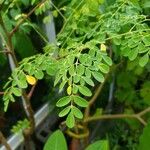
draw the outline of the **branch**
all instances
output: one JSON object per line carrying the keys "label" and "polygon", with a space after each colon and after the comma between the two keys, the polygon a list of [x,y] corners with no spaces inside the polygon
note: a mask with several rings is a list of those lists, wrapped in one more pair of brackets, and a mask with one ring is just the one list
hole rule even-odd
{"label": "branch", "polygon": [[0,53],[11,54],[12,54],[12,52],[8,50],[2,50],[4,51],[0,51]]}
{"label": "branch", "polygon": [[52,1],[50,1],[52,6],[53,6],[60,15],[64,20],[65,22],[66,20],[65,16],[61,13],[61,12],[55,5]]}
{"label": "branch", "polygon": [[4,92],[0,92],[0,95],[4,95]]}
{"label": "branch", "polygon": [[7,150],[11,150],[11,148],[9,144],[8,144],[6,139],[1,131],[0,132],[0,143],[4,145],[6,149]]}
{"label": "branch", "polygon": [[0,13],[0,24],[6,36],[6,38],[5,40],[2,34],[0,34],[4,43],[6,43],[7,51],[9,51],[8,55],[9,54],[11,54],[13,60],[16,66],[18,66],[17,57],[16,59],[15,53],[13,48],[10,34],[7,30],[6,26],[5,25],[2,17]]}
{"label": "branch", "polygon": [[[30,122],[30,126],[27,130],[30,132],[25,132],[29,134],[25,136],[28,137],[26,136],[30,137],[33,133],[35,128],[35,123],[34,114],[31,103],[30,104],[30,100],[27,95],[25,91],[23,91],[22,94],[23,97],[25,102],[26,108],[23,109],[27,110],[26,116],[27,114],[28,119]],[[18,66],[18,62],[16,56],[14,52],[14,50],[12,42],[12,37],[11,32],[10,34],[7,30],[3,21],[3,19],[0,13],[0,25],[1,25],[3,30],[7,37],[7,41],[5,40],[1,34],[0,35],[1,35],[3,40],[4,40],[4,43],[6,43],[7,50],[10,51],[14,62],[16,66]],[[28,16],[30,16],[36,8],[40,6],[45,0],[40,3],[32,10],[28,13]],[[19,27],[24,20],[24,18],[14,29],[14,31],[12,33],[14,33]]]}
{"label": "branch", "polygon": [[[60,34],[61,36],[61,34],[64,30],[71,18],[76,11],[81,5],[84,1],[85,0],[81,0],[73,11],[67,19],[66,21],[65,19],[65,22],[58,35],[56,36],[59,37]],[[68,37],[68,36],[67,35],[67,37]],[[60,38],[58,38],[58,39],[59,39]]]}
{"label": "branch", "polygon": [[42,1],[35,6],[23,19],[18,22],[18,24],[13,28],[15,29],[12,29],[11,33],[10,31],[10,36],[11,36],[17,31],[20,26],[32,13],[46,1],[47,0],[44,0]]}
{"label": "branch", "polygon": [[26,105],[27,106],[23,108],[26,110],[27,110],[28,114],[27,115],[30,122],[30,126],[27,130],[31,131],[26,133],[30,133],[29,134],[25,136],[29,136],[33,134],[35,127],[35,126],[34,111],[33,111],[31,103],[29,98],[25,91],[24,92],[23,90],[22,95],[24,98]]}
{"label": "branch", "polygon": [[150,107],[149,107],[144,110],[136,114],[110,114],[106,115],[108,114],[99,116],[94,116],[86,118],[85,118],[84,122],[87,123],[93,121],[101,120],[108,119],[116,119],[131,118],[136,119],[142,124],[145,126],[147,125],[147,122],[141,117],[144,115],[149,112],[150,112]]}
{"label": "branch", "polygon": [[27,96],[29,100],[30,100],[32,96],[36,86],[36,85],[37,84],[33,85],[30,91]]}

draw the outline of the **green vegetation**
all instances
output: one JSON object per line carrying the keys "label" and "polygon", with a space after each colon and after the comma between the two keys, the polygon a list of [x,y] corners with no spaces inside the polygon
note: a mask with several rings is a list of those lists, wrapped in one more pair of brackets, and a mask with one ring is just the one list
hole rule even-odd
{"label": "green vegetation", "polygon": [[[149,15],[150,4],[148,0],[80,0],[65,0],[52,2],[47,0],[40,1],[36,0],[16,0],[12,2],[2,0],[0,3],[0,36],[3,44],[0,56],[2,63],[1,65],[5,64],[6,58],[5,54],[11,55],[16,66],[12,73],[3,87],[4,91],[2,99],[4,104],[4,112],[8,111],[10,102],[16,102],[16,98],[23,96],[27,107],[28,119],[21,122],[12,129],[22,131],[26,137],[30,137],[35,131],[35,122],[31,103],[32,93],[27,94],[27,89],[31,89],[38,85],[39,81],[48,77],[54,78],[54,88],[58,89],[58,93],[62,92],[63,96],[58,99],[55,104],[59,109],[58,115],[63,121],[60,125],[66,125],[67,129],[63,132],[70,140],[79,139],[82,149],[91,150],[107,150],[111,149],[116,150],[123,149],[140,150],[148,150],[149,146],[149,134],[150,130],[149,126],[150,100],[150,42],[150,22]],[[56,43],[49,43],[46,36],[40,28],[30,17],[35,17],[35,15],[40,16],[45,24],[51,20],[50,15],[44,16],[49,9],[55,18],[57,35]],[[67,150],[66,141],[62,132],[58,130],[50,136],[43,150],[57,149],[61,145],[62,150]],[[40,53],[31,41],[30,35],[32,34],[33,30],[43,43],[43,51]],[[99,135],[94,135],[95,142],[89,146],[89,140],[95,130],[94,126],[98,128]],[[112,92],[109,88],[110,84],[114,86]],[[23,13],[30,9],[29,13]],[[96,121],[101,123],[100,127]]]}

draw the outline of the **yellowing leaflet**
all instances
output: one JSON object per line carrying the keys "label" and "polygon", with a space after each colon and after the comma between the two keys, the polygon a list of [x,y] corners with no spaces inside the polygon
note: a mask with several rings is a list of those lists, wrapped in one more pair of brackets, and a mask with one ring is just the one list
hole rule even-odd
{"label": "yellowing leaflet", "polygon": [[101,44],[100,48],[102,52],[103,51],[106,51],[107,48],[106,48],[105,44]]}
{"label": "yellowing leaflet", "polygon": [[26,75],[26,79],[29,84],[31,85],[35,85],[37,81],[35,77],[28,75]]}
{"label": "yellowing leaflet", "polygon": [[68,86],[67,90],[67,94],[70,95],[71,95],[71,91],[72,91],[71,85],[69,86]]}

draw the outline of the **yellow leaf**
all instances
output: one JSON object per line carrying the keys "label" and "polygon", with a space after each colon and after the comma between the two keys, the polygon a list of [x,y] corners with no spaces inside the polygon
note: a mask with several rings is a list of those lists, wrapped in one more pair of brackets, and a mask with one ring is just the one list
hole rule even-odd
{"label": "yellow leaf", "polygon": [[101,44],[100,48],[102,52],[103,51],[106,51],[106,47],[105,44]]}
{"label": "yellow leaf", "polygon": [[28,75],[26,75],[26,79],[29,84],[31,85],[35,85],[37,81],[35,77]]}
{"label": "yellow leaf", "polygon": [[70,95],[71,95],[72,87],[70,86],[72,85],[68,86],[67,90],[67,94]]}

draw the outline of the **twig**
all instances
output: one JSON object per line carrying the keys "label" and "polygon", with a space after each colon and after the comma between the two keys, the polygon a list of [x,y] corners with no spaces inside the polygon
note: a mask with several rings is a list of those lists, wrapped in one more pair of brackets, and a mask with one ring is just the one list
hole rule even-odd
{"label": "twig", "polygon": [[60,15],[64,20],[65,22],[66,20],[65,16],[61,13],[61,12],[55,5],[52,1],[50,1],[52,6],[53,6]]}
{"label": "twig", "polygon": [[42,1],[33,8],[23,19],[19,21],[17,25],[14,27],[10,33],[10,37],[11,36],[17,31],[20,26],[32,13],[46,1],[47,0],[44,0]]}
{"label": "twig", "polygon": [[12,52],[8,50],[2,50],[4,51],[0,51],[0,53],[12,54]]}
{"label": "twig", "polygon": [[30,122],[30,127],[25,130],[28,130],[28,132],[25,132],[29,134],[25,136],[29,136],[33,134],[35,127],[35,123],[34,114],[31,104],[30,100],[24,90],[22,93],[22,94],[25,100],[26,106],[25,110],[26,109],[28,113],[28,118]]}
{"label": "twig", "polygon": [[7,150],[11,150],[11,148],[9,144],[8,144],[6,139],[1,131],[0,132],[0,143],[4,145],[6,149]]}
{"label": "twig", "polygon": [[107,115],[95,116],[89,117],[84,120],[85,123],[93,121],[101,120],[106,119],[116,119],[131,118],[136,119],[140,122],[145,126],[147,125],[147,122],[141,117],[144,115],[149,112],[150,112],[150,107],[149,107],[144,110],[136,114],[107,114],[109,115],[105,114]]}
{"label": "twig", "polygon": [[30,91],[27,96],[29,98],[27,99],[31,99],[32,96],[36,86],[36,85],[37,84],[33,85]]}
{"label": "twig", "polygon": [[4,92],[0,92],[0,95],[4,95]]}
{"label": "twig", "polygon": [[145,115],[147,112],[150,112],[150,107],[148,107],[148,108],[140,112],[138,115],[141,116]]}
{"label": "twig", "polygon": [[3,41],[6,45],[7,49],[7,51],[11,52],[7,54],[11,54],[11,55],[16,66],[18,66],[17,60],[15,54],[12,44],[11,38],[9,32],[7,30],[3,21],[3,19],[1,15],[0,13],[0,24],[6,36],[6,38],[5,40],[2,34],[1,36]]}
{"label": "twig", "polygon": [[60,34],[61,36],[61,34],[64,30],[66,26],[70,20],[72,16],[81,5],[84,1],[85,0],[81,0],[74,10],[67,19],[64,24],[61,30],[57,36],[58,38]]}

